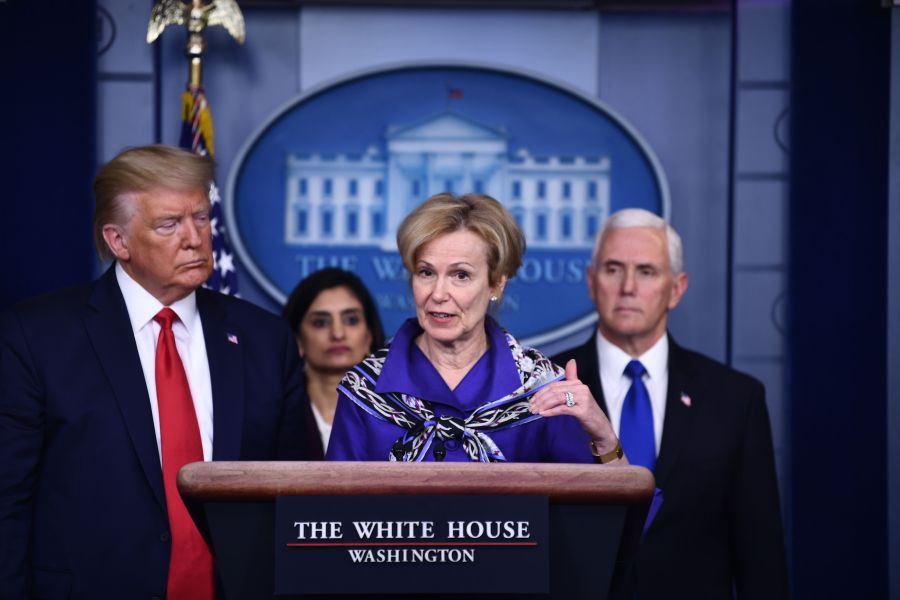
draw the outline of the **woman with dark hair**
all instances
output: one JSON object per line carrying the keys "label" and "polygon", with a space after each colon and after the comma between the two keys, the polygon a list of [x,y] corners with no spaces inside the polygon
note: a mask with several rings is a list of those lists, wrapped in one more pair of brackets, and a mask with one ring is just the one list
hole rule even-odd
{"label": "woman with dark hair", "polygon": [[308,398],[309,456],[311,460],[321,460],[327,447],[337,402],[337,386],[346,371],[384,343],[383,327],[372,297],[362,281],[353,273],[336,268],[326,268],[309,275],[298,284],[289,297],[282,314],[289,323],[296,337],[300,355],[303,360]]}

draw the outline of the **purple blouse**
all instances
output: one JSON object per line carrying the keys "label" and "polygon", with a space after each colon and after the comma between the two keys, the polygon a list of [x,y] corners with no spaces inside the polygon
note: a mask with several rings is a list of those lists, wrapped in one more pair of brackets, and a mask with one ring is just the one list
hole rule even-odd
{"label": "purple blouse", "polygon": [[[437,371],[413,341],[423,331],[415,319],[406,320],[394,337],[375,388],[378,393],[403,393],[430,401],[436,417],[447,415],[464,419],[475,409],[509,394],[521,386],[522,382],[504,332],[490,316],[484,321],[490,348],[476,363],[454,390],[450,389]],[[562,416],[549,418],[539,418],[512,428],[489,432],[491,438],[510,462],[558,462],[589,463],[594,461],[589,449],[589,439],[575,417]],[[326,459],[331,460],[377,461],[388,460],[394,443],[406,433],[402,427],[370,415],[339,388],[339,397]],[[445,445],[446,452],[445,461],[469,461],[468,457],[457,440],[448,440]],[[434,454],[429,451],[422,460],[435,461]]]}

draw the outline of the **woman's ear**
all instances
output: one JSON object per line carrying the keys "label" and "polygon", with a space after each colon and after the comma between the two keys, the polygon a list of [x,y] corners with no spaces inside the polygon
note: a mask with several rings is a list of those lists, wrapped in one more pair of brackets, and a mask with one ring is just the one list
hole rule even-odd
{"label": "woman's ear", "polygon": [[492,300],[498,300],[502,297],[508,278],[506,274],[501,275],[498,281],[492,288]]}

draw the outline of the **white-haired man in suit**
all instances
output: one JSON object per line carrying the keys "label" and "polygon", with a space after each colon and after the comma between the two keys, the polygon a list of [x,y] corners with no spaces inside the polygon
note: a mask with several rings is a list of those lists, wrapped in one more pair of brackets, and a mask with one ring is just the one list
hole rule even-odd
{"label": "white-haired man in suit", "polygon": [[667,332],[667,313],[676,308],[688,287],[688,275],[683,271],[681,241],[676,231],[660,217],[642,209],[624,209],[610,216],[598,236],[587,275],[588,291],[599,315],[597,330],[586,343],[553,357],[559,365],[575,358],[579,376],[609,418],[631,463],[648,467],[655,473],[660,504],[654,503],[635,564],[637,598],[786,598],[789,589],[770,426],[762,383],[702,355],[680,347]]}

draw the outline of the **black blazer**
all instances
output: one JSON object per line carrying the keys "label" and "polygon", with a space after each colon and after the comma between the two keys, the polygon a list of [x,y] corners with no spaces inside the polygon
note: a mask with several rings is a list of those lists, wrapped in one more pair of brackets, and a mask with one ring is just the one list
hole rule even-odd
{"label": "black blazer", "polygon": [[325,451],[319,429],[313,412],[311,400],[308,395],[308,391],[304,387],[303,394],[303,404],[306,421],[305,443],[307,456],[306,460],[311,461],[324,461]]}
{"label": "black blazer", "polygon": [[[57,292],[19,305],[0,316],[0,598],[148,598],[165,596],[170,546],[161,468],[145,380],[124,301],[112,268],[93,284]],[[304,459],[305,414],[301,399],[303,384],[296,344],[287,324],[272,314],[241,300],[202,289],[196,291],[211,375],[213,403],[213,459],[218,460]]]}
{"label": "black blazer", "polygon": [[[663,503],[639,548],[635,571],[638,599],[698,598],[702,599],[739,598],[779,599],[788,597],[787,570],[770,426],[763,387],[760,381],[676,344],[670,336],[668,388],[662,438],[655,470],[657,486],[663,493]],[[601,386],[595,333],[586,343],[552,357],[560,366],[576,358],[580,380],[589,387],[602,410],[608,413]],[[690,399],[690,407],[682,399],[682,394]]]}

